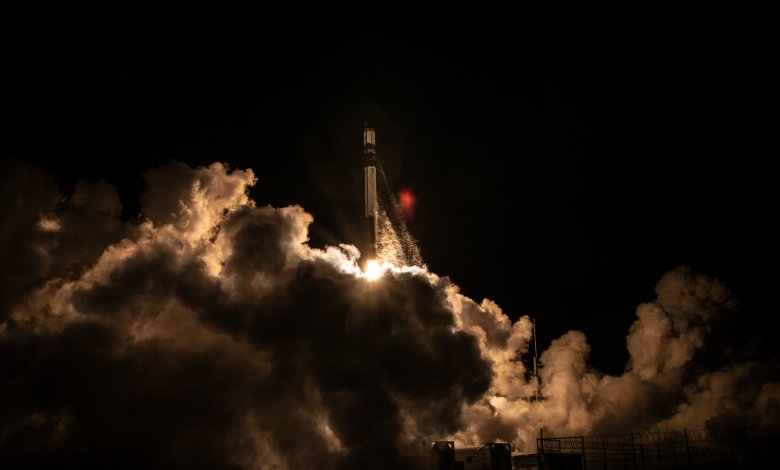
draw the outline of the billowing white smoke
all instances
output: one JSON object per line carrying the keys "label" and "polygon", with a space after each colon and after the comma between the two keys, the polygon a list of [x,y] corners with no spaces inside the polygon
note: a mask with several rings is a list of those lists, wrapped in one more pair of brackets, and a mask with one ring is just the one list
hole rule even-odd
{"label": "billowing white smoke", "polygon": [[[505,371],[494,380],[485,405],[469,407],[469,432],[460,434],[465,441],[500,439],[512,439],[518,447],[531,451],[541,428],[553,435],[609,434],[634,430],[662,430],[711,426],[780,424],[780,384],[776,359],[728,364],[712,372],[694,363],[710,332],[710,323],[715,317],[734,314],[735,301],[727,288],[718,280],[695,274],[687,267],[680,267],[665,274],[656,286],[657,300],[637,307],[637,317],[627,337],[629,361],[622,376],[602,375],[587,364],[590,347],[583,332],[571,331],[555,340],[541,356],[542,401],[528,401],[531,391],[518,375],[516,383],[508,387],[503,386],[519,365],[503,366],[510,354],[502,349],[482,348],[495,365],[493,369]],[[526,319],[522,319],[511,327],[513,334],[521,327],[527,340],[530,328]],[[511,331],[507,323],[497,323],[507,336]]]}
{"label": "billowing white smoke", "polygon": [[680,267],[664,275],[656,287],[657,300],[641,305],[626,340],[630,358],[623,376],[602,375],[587,364],[590,347],[583,332],[571,331],[553,342],[541,356],[542,399],[534,402],[535,385],[528,382],[520,356],[528,351],[532,325],[525,315],[514,323],[489,299],[478,303],[462,295],[452,282],[418,267],[390,267],[377,282],[369,282],[356,266],[357,249],[347,246],[313,249],[306,244],[312,217],[300,207],[258,207],[247,195],[256,178],[251,170],[233,170],[220,163],[194,169],[175,162],[147,173],[141,223],[122,222],[116,190],[106,183],[79,183],[70,199],[61,197],[43,173],[10,161],[2,169],[12,193],[3,200],[2,262],[17,269],[3,277],[0,323],[0,464],[16,465],[64,463],[85,466],[116,464],[113,455],[130,456],[123,465],[181,467],[201,466],[294,468],[316,460],[320,468],[425,467],[419,456],[431,439],[452,437],[464,444],[509,439],[517,450],[532,451],[540,428],[552,434],[586,434],[741,422],[780,423],[780,387],[777,364],[771,360],[735,362],[713,370],[696,363],[715,318],[733,315],[734,299],[721,282]]}

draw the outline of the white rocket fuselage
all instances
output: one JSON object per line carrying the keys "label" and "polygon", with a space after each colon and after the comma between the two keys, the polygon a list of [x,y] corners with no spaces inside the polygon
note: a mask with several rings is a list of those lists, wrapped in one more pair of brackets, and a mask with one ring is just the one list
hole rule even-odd
{"label": "white rocket fuselage", "polygon": [[364,172],[365,214],[367,235],[365,249],[363,255],[363,260],[364,264],[370,260],[376,260],[377,256],[378,209],[377,198],[376,170],[375,131],[373,128],[365,127],[363,134]]}

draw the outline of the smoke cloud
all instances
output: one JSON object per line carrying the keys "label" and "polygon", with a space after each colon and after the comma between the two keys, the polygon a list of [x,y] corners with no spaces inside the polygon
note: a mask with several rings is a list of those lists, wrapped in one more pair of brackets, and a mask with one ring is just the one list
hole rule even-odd
{"label": "smoke cloud", "polygon": [[60,194],[55,181],[39,170],[14,161],[3,163],[2,285],[0,309],[0,467],[32,466],[294,468],[316,462],[319,468],[425,468],[430,440],[450,437],[462,444],[508,439],[520,451],[533,449],[540,427],[551,433],[579,434],[716,425],[732,423],[780,424],[780,376],[776,359],[744,359],[712,367],[702,358],[717,319],[735,315],[735,300],[723,283],[683,267],[665,274],[656,287],[657,299],[641,305],[626,339],[630,359],[622,376],[602,375],[588,364],[589,345],[583,332],[572,331],[553,341],[541,357],[541,400],[533,400],[537,386],[528,379],[522,360],[533,334],[527,315],[514,322],[493,301],[476,302],[462,295],[454,283],[419,266],[386,266],[381,278],[371,283],[358,269],[356,248],[346,245],[318,250],[306,244],[312,217],[300,207],[258,206],[247,194],[257,180],[251,170],[233,170],[220,163],[194,169],[177,161],[147,172],[140,221],[123,221],[116,189],[105,181],[78,183],[69,195]]}

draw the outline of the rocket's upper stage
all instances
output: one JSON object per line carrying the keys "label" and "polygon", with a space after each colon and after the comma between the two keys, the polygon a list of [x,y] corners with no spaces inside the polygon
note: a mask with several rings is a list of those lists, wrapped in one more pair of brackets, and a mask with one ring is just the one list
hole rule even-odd
{"label": "rocket's upper stage", "polygon": [[364,129],[363,138],[364,154],[370,153],[375,155],[375,131],[373,128],[365,127]]}

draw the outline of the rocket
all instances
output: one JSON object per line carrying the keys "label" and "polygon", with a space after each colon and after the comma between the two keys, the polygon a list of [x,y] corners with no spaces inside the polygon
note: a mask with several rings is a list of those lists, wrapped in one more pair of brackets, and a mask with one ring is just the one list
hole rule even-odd
{"label": "rocket", "polygon": [[366,243],[363,259],[364,264],[371,260],[376,260],[377,256],[378,209],[377,200],[376,168],[375,131],[373,128],[368,127],[367,122],[364,127],[363,136],[364,176],[365,211]]}

